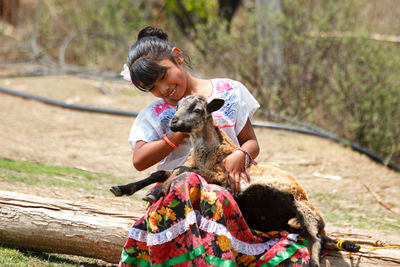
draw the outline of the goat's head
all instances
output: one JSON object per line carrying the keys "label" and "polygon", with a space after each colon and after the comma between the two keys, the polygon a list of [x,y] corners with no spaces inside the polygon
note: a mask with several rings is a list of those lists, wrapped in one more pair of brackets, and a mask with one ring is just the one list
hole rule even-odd
{"label": "goat's head", "polygon": [[206,99],[202,97],[198,96],[188,96],[183,98],[178,102],[177,106],[177,110],[174,116],[170,121],[169,125],[172,131],[177,132],[177,131],[191,133],[201,130],[204,126],[207,120],[211,115],[211,113],[221,108],[225,103],[224,99],[217,98],[212,100],[209,104]]}

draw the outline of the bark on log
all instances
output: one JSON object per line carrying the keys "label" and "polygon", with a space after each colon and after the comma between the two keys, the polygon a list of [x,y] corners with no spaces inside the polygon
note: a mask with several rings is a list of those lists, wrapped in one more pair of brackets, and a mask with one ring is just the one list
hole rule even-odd
{"label": "bark on log", "polygon": [[[0,243],[4,244],[37,251],[76,255],[100,259],[112,263],[118,263],[125,242],[131,225],[135,221],[144,214],[126,214],[107,211],[107,207],[98,207],[79,205],[71,201],[60,200],[45,198],[24,194],[0,190]],[[400,249],[387,249],[371,250],[361,249],[360,253],[353,253],[351,257],[345,252],[332,252],[322,259],[321,267],[338,266],[345,267],[358,266],[369,267],[386,266],[400,266]],[[359,235],[355,238],[349,234],[337,233],[331,233],[330,237],[338,237],[354,241],[366,246],[376,243],[370,236]],[[389,242],[385,245],[397,245]]]}
{"label": "bark on log", "polygon": [[30,250],[82,256],[100,259],[112,263],[118,263],[125,242],[131,225],[142,215],[138,214],[124,214],[116,212],[106,212],[107,207],[103,208],[84,206],[75,204],[71,201],[60,200],[45,198],[24,194],[0,190],[0,243]]}

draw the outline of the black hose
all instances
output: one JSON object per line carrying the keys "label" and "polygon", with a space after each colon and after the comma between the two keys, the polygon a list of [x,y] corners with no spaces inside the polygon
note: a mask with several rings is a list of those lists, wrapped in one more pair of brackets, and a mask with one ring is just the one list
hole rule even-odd
{"label": "black hose", "polygon": [[[373,160],[384,165],[393,170],[400,171],[400,167],[392,162],[385,162],[384,158],[360,146],[345,139],[343,139],[331,133],[324,131],[320,131],[315,127],[311,129],[305,129],[285,124],[273,122],[257,121],[253,121],[252,124],[255,127],[269,128],[296,132],[304,134],[312,135],[332,140],[339,143],[347,144],[354,150],[366,155]],[[26,93],[15,91],[1,87],[0,88],[0,92],[5,93],[12,95],[35,100],[48,104],[58,106],[65,108],[78,110],[82,111],[102,113],[114,115],[131,116],[137,117],[138,112],[112,109],[79,105],[73,104],[68,104],[64,102],[46,98]]]}
{"label": "black hose", "polygon": [[78,110],[83,111],[102,113],[115,115],[130,116],[137,116],[139,112],[112,109],[96,107],[86,106],[73,104],[69,104],[61,101],[50,99],[26,93],[11,90],[1,87],[0,88],[0,92],[6,93],[12,95],[21,97],[35,100],[48,104],[58,106],[65,108]]}
{"label": "black hose", "polygon": [[324,132],[320,132],[315,130],[304,129],[297,127],[289,125],[279,123],[271,122],[257,121],[253,121],[252,124],[255,127],[265,127],[274,129],[278,129],[296,132],[306,134],[312,135],[332,140],[341,144],[349,145],[352,149],[366,155],[373,160],[379,163],[383,164],[393,170],[400,171],[400,167],[394,163],[390,162],[386,163],[384,158],[376,154],[371,151],[356,144],[348,140],[339,137],[331,133]]}

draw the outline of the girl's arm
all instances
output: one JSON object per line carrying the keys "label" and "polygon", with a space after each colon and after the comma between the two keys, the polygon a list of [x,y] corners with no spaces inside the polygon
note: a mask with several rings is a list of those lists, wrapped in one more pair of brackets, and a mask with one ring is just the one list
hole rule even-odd
{"label": "girl's arm", "polygon": [[[166,157],[174,148],[170,145],[162,138],[158,140],[150,142],[141,141],[137,141],[135,148],[133,152],[133,157],[132,161],[135,168],[139,171],[144,170],[152,166],[160,161]],[[188,136],[188,134],[180,132],[171,132],[167,134],[167,137],[173,144],[178,145],[181,143],[184,138]]]}
{"label": "girl's arm", "polygon": [[[224,159],[225,167],[228,173],[228,177],[231,189],[234,194],[240,192],[240,179],[241,177],[249,183],[247,176],[245,172],[245,153],[239,150],[236,150],[231,154]],[[245,125],[239,134],[238,139],[242,149],[246,150],[254,160],[258,156],[259,152],[259,147],[257,139],[253,128],[249,119],[248,119]]]}

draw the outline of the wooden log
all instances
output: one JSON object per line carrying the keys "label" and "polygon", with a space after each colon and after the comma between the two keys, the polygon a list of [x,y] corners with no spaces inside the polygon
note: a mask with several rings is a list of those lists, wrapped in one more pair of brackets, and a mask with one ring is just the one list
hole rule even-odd
{"label": "wooden log", "polygon": [[[0,243],[30,250],[82,256],[103,260],[112,263],[118,263],[125,242],[131,225],[144,214],[127,214],[106,210],[110,207],[97,207],[77,204],[71,201],[59,200],[0,190]],[[338,266],[348,267],[353,266],[373,267],[382,266],[400,266],[400,249],[388,249],[370,250],[363,248],[359,253],[352,253],[350,257],[348,252],[332,252],[322,259],[321,267]],[[372,237],[360,235],[355,238],[352,234],[338,233],[332,233],[331,237],[339,237],[371,246],[377,243]],[[393,245],[389,242],[385,245]]]}
{"label": "wooden log", "polygon": [[0,190],[0,243],[16,247],[39,251],[82,256],[103,260],[112,263],[118,263],[120,258],[123,246],[126,241],[130,227],[142,214],[124,214],[116,212],[108,212],[106,207],[102,208],[79,205],[71,201],[60,200],[45,198],[24,194]]}

